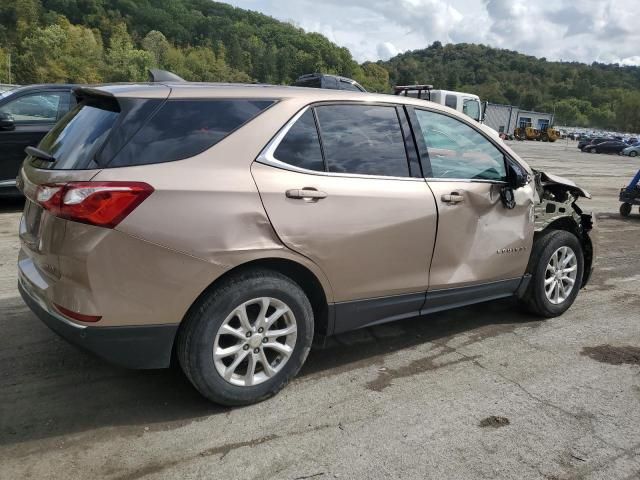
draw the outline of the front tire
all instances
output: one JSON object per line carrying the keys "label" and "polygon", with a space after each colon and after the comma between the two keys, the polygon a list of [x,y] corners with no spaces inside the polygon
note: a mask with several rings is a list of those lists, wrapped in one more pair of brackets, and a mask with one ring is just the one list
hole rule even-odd
{"label": "front tire", "polygon": [[629,154],[630,157],[635,157],[639,154],[635,151],[631,151]]}
{"label": "front tire", "polygon": [[187,377],[201,394],[215,403],[231,406],[255,403],[275,395],[297,374],[306,359],[312,343],[314,326],[313,310],[307,297],[301,288],[288,277],[274,271],[260,269],[246,272],[225,280],[215,288],[205,293],[191,309],[184,321],[179,333],[177,347],[178,359]]}
{"label": "front tire", "polygon": [[568,232],[559,230],[544,231],[535,241],[527,270],[532,276],[529,284],[521,300],[527,310],[537,315],[548,318],[559,316],[571,307],[581,287],[584,271],[584,261],[582,247],[576,236]]}
{"label": "front tire", "polygon": [[621,203],[619,211],[621,216],[626,217],[628,217],[631,213],[632,209],[632,205],[628,203]]}

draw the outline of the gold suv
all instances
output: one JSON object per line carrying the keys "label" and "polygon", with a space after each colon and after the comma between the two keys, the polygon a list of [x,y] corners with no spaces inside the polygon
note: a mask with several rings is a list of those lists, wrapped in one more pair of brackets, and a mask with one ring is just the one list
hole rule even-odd
{"label": "gold suv", "polygon": [[77,104],[36,147],[29,147],[17,184],[28,199],[20,226],[19,287],[26,303],[54,332],[108,360],[132,368],[167,368],[174,354],[194,386],[210,400],[231,406],[255,402],[275,394],[300,370],[314,340],[353,329],[503,297],[516,296],[534,313],[551,318],[567,310],[589,278],[594,259],[593,216],[582,212],[575,201],[588,194],[568,180],[532,170],[489,129],[448,108],[409,97],[290,87],[178,83],[174,84],[117,85],[75,89]]}

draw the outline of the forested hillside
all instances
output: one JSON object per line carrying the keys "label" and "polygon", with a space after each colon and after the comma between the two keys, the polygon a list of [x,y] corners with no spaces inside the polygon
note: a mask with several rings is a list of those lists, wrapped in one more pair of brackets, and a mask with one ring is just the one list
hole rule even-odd
{"label": "forested hillside", "polygon": [[[145,80],[147,68],[154,66],[170,70],[191,81],[227,81],[289,84],[300,74],[319,71],[353,77],[371,91],[388,92],[393,84],[430,83],[438,87],[472,92],[491,102],[510,103],[525,108],[556,112],[557,123],[640,131],[640,68],[613,65],[552,62],[513,52],[479,45],[460,44],[443,46],[437,42],[425,49],[406,52],[386,62],[357,64],[347,49],[339,47],[320,34],[311,33],[264,15],[208,0],[13,0],[0,2],[0,82],[28,83],[43,82],[69,82],[88,83]],[[9,55],[12,75],[9,79]]]}
{"label": "forested hillside", "polygon": [[392,84],[430,83],[440,88],[476,93],[484,100],[515,105],[525,108],[556,113],[557,123],[568,125],[595,126],[640,131],[640,67],[599,64],[586,65],[574,62],[551,62],[511,51],[491,48],[482,45],[462,44],[442,46],[438,41],[429,47],[401,54],[382,64],[389,72]]}
{"label": "forested hillside", "polygon": [[142,80],[146,78],[146,69],[150,66],[165,67],[191,81],[256,81],[289,84],[301,74],[316,71],[333,72],[360,78],[366,82],[362,68],[353,60],[349,51],[334,44],[320,34],[308,33],[287,23],[280,22],[261,14],[232,7],[226,4],[204,0],[17,0],[0,2],[0,81],[7,81],[7,54],[11,53],[13,68],[13,81],[20,83],[43,82],[86,82]]}

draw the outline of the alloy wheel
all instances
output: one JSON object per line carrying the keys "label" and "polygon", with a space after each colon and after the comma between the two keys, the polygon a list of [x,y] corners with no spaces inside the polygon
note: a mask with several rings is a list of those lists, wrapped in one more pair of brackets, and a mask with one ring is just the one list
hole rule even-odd
{"label": "alloy wheel", "polygon": [[234,309],[222,323],[216,335],[213,350],[214,365],[220,376],[230,383],[237,386],[251,386],[260,384],[274,377],[286,364],[290,358],[296,344],[297,332],[296,320],[290,308],[283,301],[270,297],[260,297],[245,302]]}
{"label": "alloy wheel", "polygon": [[569,246],[564,246],[557,249],[553,254],[550,259],[545,272],[544,288],[547,299],[554,305],[558,305],[564,302],[570,295],[574,287],[578,271],[578,261],[575,253]]}

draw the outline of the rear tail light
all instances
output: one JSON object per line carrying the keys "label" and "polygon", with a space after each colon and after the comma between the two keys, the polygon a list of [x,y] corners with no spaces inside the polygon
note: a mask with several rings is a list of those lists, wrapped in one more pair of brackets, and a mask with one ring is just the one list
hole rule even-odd
{"label": "rear tail light", "polygon": [[67,317],[78,321],[85,322],[94,323],[100,321],[102,317],[101,316],[87,315],[78,313],[68,309],[54,303],[55,308],[62,314]]}
{"label": "rear tail light", "polygon": [[114,228],[151,194],[155,190],[149,185],[142,182],[72,182],[64,184],[40,185],[36,194],[37,202],[53,215],[69,220],[107,228]]}

